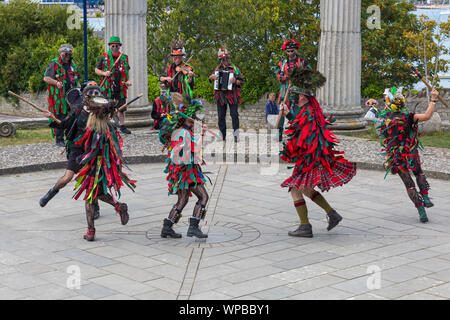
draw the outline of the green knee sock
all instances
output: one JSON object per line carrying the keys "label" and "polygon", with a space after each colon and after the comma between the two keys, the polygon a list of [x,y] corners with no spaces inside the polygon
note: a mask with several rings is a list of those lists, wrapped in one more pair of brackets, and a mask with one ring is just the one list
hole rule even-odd
{"label": "green knee sock", "polygon": [[326,200],[320,193],[316,191],[311,198],[311,200],[321,207],[321,208],[325,210],[326,213],[328,213],[333,210],[332,208]]}
{"label": "green knee sock", "polygon": [[306,202],[303,200],[298,200],[293,202],[299,217],[301,225],[310,224],[308,217],[308,213],[306,205]]}

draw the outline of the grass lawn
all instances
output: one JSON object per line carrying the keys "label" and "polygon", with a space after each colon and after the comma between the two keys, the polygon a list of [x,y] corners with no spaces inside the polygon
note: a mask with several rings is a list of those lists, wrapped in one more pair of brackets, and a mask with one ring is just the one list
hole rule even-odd
{"label": "grass lawn", "polygon": [[13,137],[3,138],[5,137],[0,137],[0,146],[17,145],[26,144],[39,143],[48,142],[52,142],[56,141],[52,137],[50,128],[38,128],[36,129],[18,129]]}
{"label": "grass lawn", "polygon": [[[423,134],[419,137],[420,142],[422,143],[424,147],[428,147],[449,148],[450,150],[450,132],[446,132],[440,131],[442,132],[435,132],[431,133]],[[376,134],[374,126],[371,126],[368,132],[364,134],[355,135],[356,137],[365,138],[374,141],[381,141]]]}

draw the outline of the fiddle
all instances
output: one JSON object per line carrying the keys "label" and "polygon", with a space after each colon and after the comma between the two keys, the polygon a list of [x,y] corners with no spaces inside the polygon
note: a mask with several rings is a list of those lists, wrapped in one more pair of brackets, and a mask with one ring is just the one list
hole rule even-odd
{"label": "fiddle", "polygon": [[174,78],[179,74],[177,73],[181,72],[185,75],[189,75],[191,72],[195,77],[199,77],[198,76],[197,74],[193,72],[191,67],[186,65],[183,61],[180,65],[176,66],[176,69],[174,69],[178,72],[174,75],[173,79]]}

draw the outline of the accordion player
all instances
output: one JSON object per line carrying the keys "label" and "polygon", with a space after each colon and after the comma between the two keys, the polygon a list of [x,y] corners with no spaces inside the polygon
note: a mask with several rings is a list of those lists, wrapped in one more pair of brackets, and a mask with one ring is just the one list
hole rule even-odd
{"label": "accordion player", "polygon": [[232,86],[233,86],[232,80],[235,76],[233,72],[226,71],[220,70],[215,71],[216,78],[218,79],[214,81],[214,90],[232,90]]}

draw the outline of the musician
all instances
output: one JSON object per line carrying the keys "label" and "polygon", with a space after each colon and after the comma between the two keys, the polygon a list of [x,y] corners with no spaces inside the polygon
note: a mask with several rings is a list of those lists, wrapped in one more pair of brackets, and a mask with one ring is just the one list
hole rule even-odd
{"label": "musician", "polygon": [[[221,47],[218,52],[219,65],[215,68],[214,73],[209,76],[210,82],[215,81],[219,81],[219,83],[225,83],[225,89],[220,88],[214,91],[214,98],[218,111],[218,125],[223,137],[224,142],[226,138],[226,123],[225,119],[228,104],[230,108],[230,115],[232,119],[233,133],[235,142],[239,142],[239,120],[238,107],[241,101],[240,89],[244,81],[244,79],[238,67],[232,63],[229,55],[227,49]],[[232,83],[232,89],[228,90],[227,84]],[[229,76],[229,73],[233,73],[233,76]],[[225,77],[221,79],[220,77]]]}
{"label": "musician", "polygon": [[[96,74],[103,77],[107,77],[102,86],[101,87],[104,94],[109,98],[118,101],[114,108],[119,108],[126,103],[127,93],[127,89],[131,86],[131,82],[129,80],[129,70],[130,68],[127,54],[122,54],[119,62],[114,66],[120,55],[120,49],[122,45],[119,36],[112,36],[108,44],[110,49],[102,55],[95,69]],[[118,121],[120,126],[120,132],[127,134],[131,134],[131,132],[125,125],[125,113],[126,109],[117,112]]]}
{"label": "musician", "polygon": [[[78,80],[79,76],[76,63],[72,58],[72,45],[64,44],[59,47],[59,57],[52,59],[47,68],[43,79],[48,85],[47,89],[48,91],[48,109],[57,119],[62,120],[67,116],[69,109],[65,98],[67,93],[71,88],[79,86]],[[64,130],[56,127],[52,128],[52,132],[56,137],[56,146],[65,147],[64,136]]]}
{"label": "musician", "polygon": [[173,63],[165,70],[164,75],[159,77],[159,81],[169,88],[169,92],[177,92],[181,94],[189,95],[192,99],[193,95],[194,83],[194,75],[193,68],[189,65],[183,61],[185,57],[185,53],[184,44],[182,40],[177,40],[172,43],[171,54],[173,61]]}
{"label": "musician", "polygon": [[[280,91],[278,97],[277,103],[279,106],[282,101],[283,103],[288,87],[288,71],[296,67],[311,68],[306,60],[301,58],[297,55],[297,51],[300,47],[299,43],[295,40],[291,39],[292,40],[285,41],[281,49],[287,53],[287,58],[279,62],[276,71],[276,77],[280,84]],[[290,101],[286,101],[286,104],[290,107],[291,103]]]}

